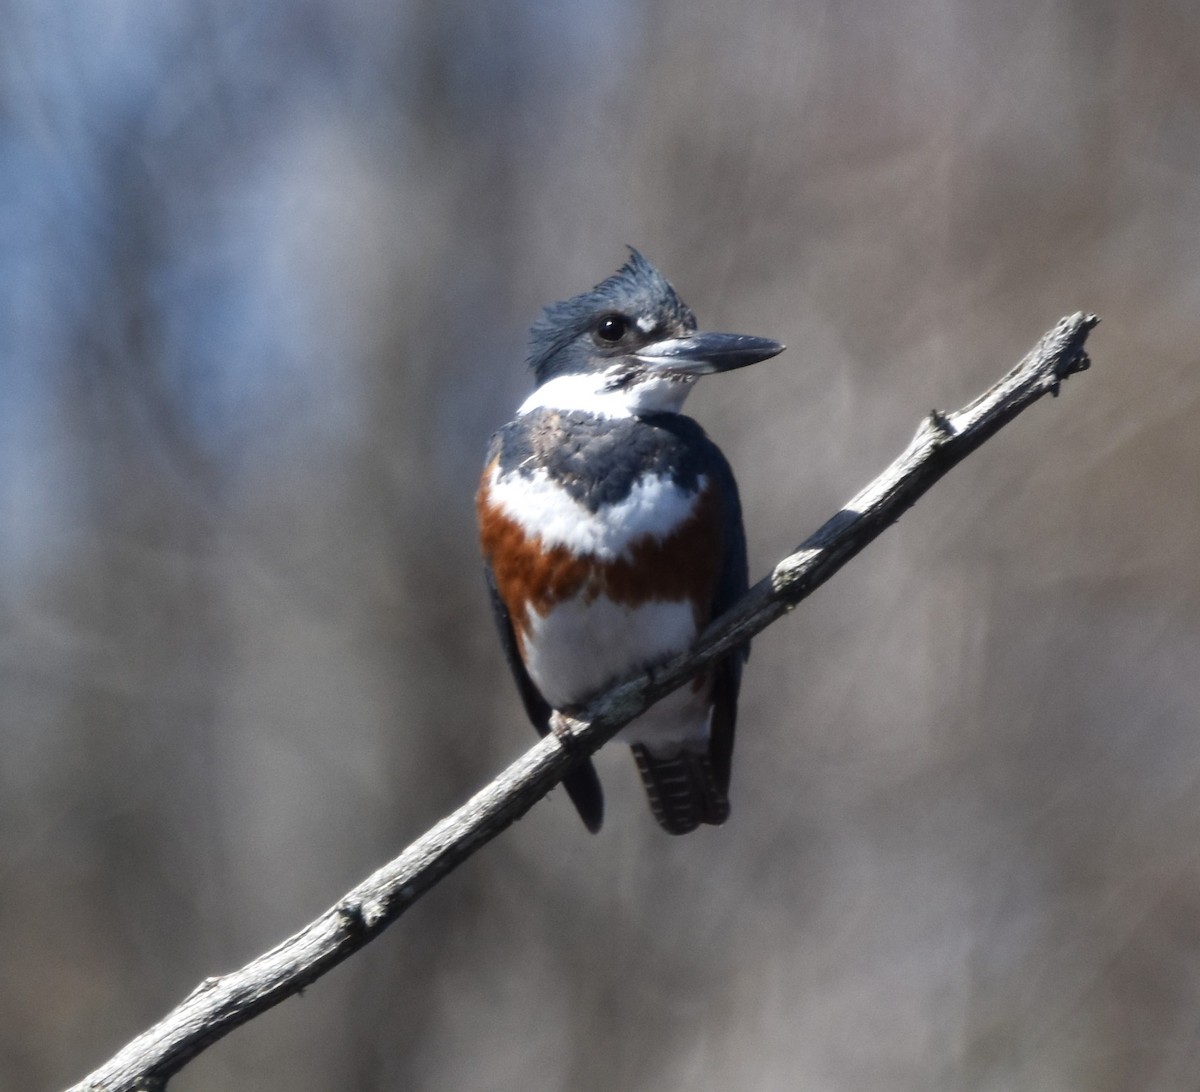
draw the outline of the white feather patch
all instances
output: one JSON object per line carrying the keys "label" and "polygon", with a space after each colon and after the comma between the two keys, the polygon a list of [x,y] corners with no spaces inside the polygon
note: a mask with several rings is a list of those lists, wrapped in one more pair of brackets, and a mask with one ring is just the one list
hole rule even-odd
{"label": "white feather patch", "polygon": [[527,536],[539,538],[545,547],[565,546],[575,555],[591,555],[604,562],[615,561],[635,539],[648,535],[664,539],[691,515],[708,481],[701,475],[696,493],[684,493],[668,477],[650,476],[639,480],[621,501],[592,512],[552,480],[543,468],[529,476],[514,472],[502,475],[493,470],[488,493],[489,501],[520,526]]}
{"label": "white feather patch", "polygon": [[[525,664],[534,683],[552,706],[562,708],[579,703],[612,681],[691,646],[697,633],[691,604],[677,601],[653,601],[636,607],[617,604],[602,596],[588,603],[580,596],[554,607],[544,616],[532,611],[524,643]],[[710,710],[707,691],[698,693],[687,685],[658,703],[617,734],[620,740],[670,750],[672,744],[704,739],[708,734]]]}
{"label": "white feather patch", "polygon": [[656,413],[679,413],[694,380],[645,375],[638,381],[617,389],[607,389],[611,376],[607,373],[579,373],[559,376],[539,386],[519,408],[519,415],[543,408],[563,412],[580,411],[602,417],[621,418]]}

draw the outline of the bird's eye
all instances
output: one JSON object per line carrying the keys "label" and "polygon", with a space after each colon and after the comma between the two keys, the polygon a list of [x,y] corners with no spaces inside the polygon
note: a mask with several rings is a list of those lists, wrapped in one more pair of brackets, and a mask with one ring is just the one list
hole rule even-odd
{"label": "bird's eye", "polygon": [[611,345],[620,341],[628,331],[629,323],[624,316],[617,314],[602,317],[595,327],[594,336],[598,342]]}

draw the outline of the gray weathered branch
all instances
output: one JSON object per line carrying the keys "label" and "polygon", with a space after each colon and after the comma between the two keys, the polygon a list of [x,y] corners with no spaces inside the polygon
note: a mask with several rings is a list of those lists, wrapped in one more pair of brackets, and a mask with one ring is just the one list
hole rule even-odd
{"label": "gray weathered branch", "polygon": [[575,717],[557,717],[557,730],[531,748],[477,794],[299,932],[239,970],[203,982],[178,1006],[70,1092],[136,1092],[160,1088],[187,1062],[236,1027],[297,992],[368,943],[436,883],[525,812],[559,782],[578,757],[592,753],[653,702],[695,676],[709,661],[757,634],[809,595],[915,503],[932,485],[1014,417],[1046,393],[1057,393],[1062,380],[1089,367],[1084,345],[1097,317],[1080,313],[1061,320],[1011,372],[961,411],[948,414],[934,412],[924,421],[906,451],[872,483],[781,562],[726,614],[710,625],[690,652],[608,689]]}

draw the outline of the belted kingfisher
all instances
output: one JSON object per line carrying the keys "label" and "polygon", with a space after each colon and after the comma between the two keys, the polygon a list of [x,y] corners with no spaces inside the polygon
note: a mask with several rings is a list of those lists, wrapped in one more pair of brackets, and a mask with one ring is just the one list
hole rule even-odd
{"label": "belted kingfisher", "polygon": [[[742,367],[773,357],[785,348],[776,341],[742,335],[696,332],[696,319],[665,278],[632,247],[630,257],[619,271],[586,293],[548,307],[531,329],[529,358],[537,388],[492,440],[476,501],[489,590],[504,649],[529,718],[542,736],[550,730],[553,710],[570,711],[621,677],[688,649],[704,626],[733,603],[748,587],[745,539],[736,482],[725,457],[697,423],[679,412],[697,377]],[[639,716],[614,737],[630,744],[655,817],[666,831],[677,835],[726,820],[739,685],[748,648],[743,646]],[[563,784],[589,830],[601,826],[604,796],[590,760],[572,770]]]}

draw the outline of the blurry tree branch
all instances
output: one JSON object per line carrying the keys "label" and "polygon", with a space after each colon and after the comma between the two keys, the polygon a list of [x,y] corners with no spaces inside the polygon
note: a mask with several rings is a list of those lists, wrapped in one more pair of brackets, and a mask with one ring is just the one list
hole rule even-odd
{"label": "blurry tree branch", "polygon": [[578,758],[595,752],[625,724],[671,690],[687,682],[715,658],[754,636],[803,600],[913,505],[933,484],[1023,410],[1047,393],[1057,394],[1062,380],[1089,367],[1084,341],[1098,318],[1080,313],[1061,320],[1015,368],[966,407],[954,413],[930,413],[901,457],[753,587],[732,609],[709,626],[691,651],[608,689],[575,716],[558,716],[556,730],[536,744],[478,793],[299,932],[239,970],[202,982],[179,1006],[70,1091],[132,1092],[161,1088],[186,1063],[236,1027],[302,989],[373,939],[437,882],[522,815],[555,786]]}

